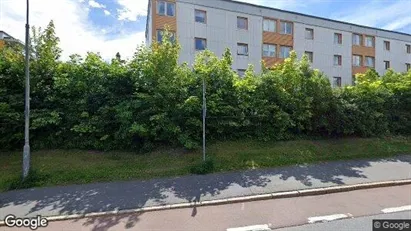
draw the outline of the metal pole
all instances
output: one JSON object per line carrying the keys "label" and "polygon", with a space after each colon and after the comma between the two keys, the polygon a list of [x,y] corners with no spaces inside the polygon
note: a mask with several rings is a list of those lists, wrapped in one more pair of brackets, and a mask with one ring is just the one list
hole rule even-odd
{"label": "metal pole", "polygon": [[205,83],[206,85],[205,79],[205,75],[203,78],[203,161],[207,160],[206,159],[206,137],[205,133],[206,125],[206,97],[205,92],[206,94],[206,88]]}
{"label": "metal pole", "polygon": [[23,154],[23,179],[25,179],[28,175],[30,168],[30,155],[29,132],[29,121],[30,99],[30,88],[29,65],[29,0],[27,0],[26,3],[26,21],[25,48],[25,75],[26,79],[25,94],[25,142]]}

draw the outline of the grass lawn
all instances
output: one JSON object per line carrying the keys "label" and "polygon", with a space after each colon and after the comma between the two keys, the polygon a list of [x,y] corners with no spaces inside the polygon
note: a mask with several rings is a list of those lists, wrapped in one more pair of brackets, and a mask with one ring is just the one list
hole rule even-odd
{"label": "grass lawn", "polygon": [[[0,192],[23,187],[39,187],[48,186],[137,179],[145,179],[176,176],[190,174],[190,168],[201,161],[202,155],[200,150],[188,153],[180,150],[160,150],[145,155],[123,152],[102,152],[71,150],[46,150],[32,152],[32,167],[35,171],[30,180],[29,184],[19,185],[22,162],[22,152],[0,152]],[[214,161],[214,172],[218,172],[272,167],[315,162],[361,158],[387,157],[399,154],[411,154],[411,137],[392,137],[390,138],[375,138],[363,139],[355,138],[320,140],[304,140],[277,142],[239,141],[219,142],[208,145],[207,151]]]}

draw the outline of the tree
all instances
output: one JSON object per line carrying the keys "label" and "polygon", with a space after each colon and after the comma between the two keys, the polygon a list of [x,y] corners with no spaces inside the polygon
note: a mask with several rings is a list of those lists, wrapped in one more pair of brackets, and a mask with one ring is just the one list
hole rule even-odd
{"label": "tree", "polygon": [[62,51],[59,47],[59,38],[56,36],[54,22],[50,21],[46,28],[42,31],[40,27],[37,31],[33,26],[32,46],[33,56],[30,63],[31,81],[31,120],[32,120],[30,129],[32,130],[31,135],[34,141],[37,140],[49,140],[42,143],[40,146],[46,145],[54,134],[58,131],[58,126],[61,122],[61,112],[58,106],[58,100],[55,96],[54,81],[58,73],[58,68],[61,63],[59,60]]}
{"label": "tree", "polygon": [[126,61],[122,59],[120,54],[121,53],[117,52],[115,58],[116,61],[121,64],[124,64]]}
{"label": "tree", "polygon": [[[240,77],[232,68],[233,58],[228,48],[220,57],[208,50],[198,53],[193,66],[178,63],[181,46],[171,39],[171,34],[166,30],[161,43],[154,42],[150,47],[139,46],[131,60],[125,62],[117,52],[111,63],[105,62],[98,53],[89,53],[84,57],[74,54],[66,61],[60,60],[61,51],[52,20],[44,30],[33,28],[31,57],[32,95],[32,115],[31,132],[34,148],[71,148],[109,150],[148,150],[160,144],[175,145],[193,149],[199,146],[201,137],[202,82],[206,81],[207,113],[207,140],[217,140],[247,138],[266,140],[282,140],[305,135],[374,136],[385,134],[411,134],[411,73],[396,73],[390,70],[380,77],[374,69],[357,76],[357,85],[332,90],[328,78],[320,71],[312,68],[306,55],[299,61],[294,51],[284,62],[269,69],[264,68],[262,73],[255,73],[252,64],[248,67],[244,77]],[[24,94],[24,58],[22,50],[18,47],[0,48],[0,144],[2,148],[20,148],[23,142]]]}
{"label": "tree", "polygon": [[0,48],[0,144],[3,149],[21,148],[24,143],[24,81],[25,77],[24,68],[24,57],[22,48],[13,46],[11,47],[7,46],[7,47]]}

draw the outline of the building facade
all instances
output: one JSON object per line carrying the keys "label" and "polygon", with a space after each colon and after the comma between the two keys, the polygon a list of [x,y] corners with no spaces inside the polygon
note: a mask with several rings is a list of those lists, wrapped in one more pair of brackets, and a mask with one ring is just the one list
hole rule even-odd
{"label": "building facade", "polygon": [[23,43],[11,36],[7,33],[3,31],[0,30],[0,48],[5,47],[6,45],[11,43],[12,44],[16,44],[16,43],[20,45],[23,45]]}
{"label": "building facade", "polygon": [[7,34],[3,31],[0,31],[0,48],[1,48],[5,46],[5,42],[4,37],[6,37]]}
{"label": "building facade", "polygon": [[355,73],[363,73],[369,68],[373,68],[382,75],[389,68],[399,72],[410,70],[411,56],[411,35],[409,34],[368,27],[266,7],[236,1],[224,0],[149,0],[146,33],[146,44],[150,45],[153,41],[161,41],[161,34],[166,25],[177,38],[182,47],[179,61],[192,64],[198,51],[208,49],[221,57],[226,47],[230,49],[233,55],[233,69],[237,70],[240,75],[246,70],[249,64],[254,65],[256,73],[261,71],[261,59],[268,67],[281,62],[288,57],[291,50],[295,50],[299,58],[304,54],[308,55],[313,67],[323,71],[330,79],[334,86],[352,85]]}

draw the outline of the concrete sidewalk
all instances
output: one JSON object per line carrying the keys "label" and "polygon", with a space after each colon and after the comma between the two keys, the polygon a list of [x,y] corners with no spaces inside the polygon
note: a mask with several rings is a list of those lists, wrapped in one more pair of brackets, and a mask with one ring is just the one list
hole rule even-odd
{"label": "concrete sidewalk", "polygon": [[345,185],[396,180],[411,179],[411,155],[404,155],[395,157],[382,159],[344,161],[307,165],[303,165],[271,169],[214,174],[202,176],[187,176],[176,178],[141,181],[118,182],[31,189],[0,193],[0,221],[7,215],[12,213],[18,217],[30,217],[38,215],[47,216],[67,215],[130,209],[198,201],[205,201],[270,193]]}

